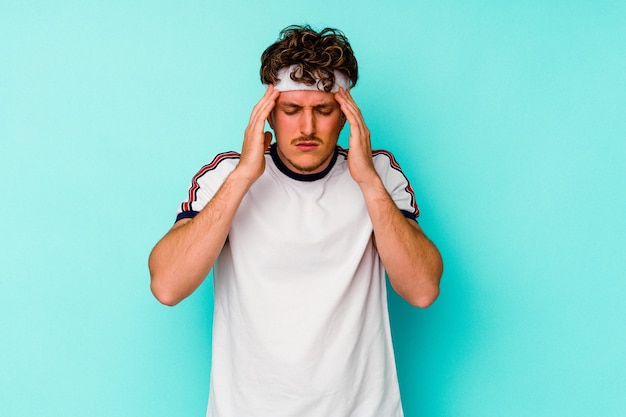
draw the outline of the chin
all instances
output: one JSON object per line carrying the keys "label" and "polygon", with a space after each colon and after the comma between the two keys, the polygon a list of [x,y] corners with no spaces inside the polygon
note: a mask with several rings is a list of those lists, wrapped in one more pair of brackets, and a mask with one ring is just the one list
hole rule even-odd
{"label": "chin", "polygon": [[297,161],[299,160],[292,161],[291,164],[299,173],[304,174],[311,174],[316,173],[323,170],[326,161],[321,161],[317,158],[315,161],[305,160]]}

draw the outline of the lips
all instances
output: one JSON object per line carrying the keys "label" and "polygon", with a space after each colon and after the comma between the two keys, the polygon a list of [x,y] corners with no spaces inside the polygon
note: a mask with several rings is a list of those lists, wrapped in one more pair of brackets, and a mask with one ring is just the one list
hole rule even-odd
{"label": "lips", "polygon": [[318,143],[314,142],[299,142],[301,143],[297,143],[296,146],[299,150],[304,151],[310,151],[316,149],[319,145]]}
{"label": "lips", "polygon": [[314,150],[322,144],[320,140],[316,139],[310,139],[306,138],[308,139],[303,139],[295,140],[293,143],[294,146],[301,151],[305,152]]}

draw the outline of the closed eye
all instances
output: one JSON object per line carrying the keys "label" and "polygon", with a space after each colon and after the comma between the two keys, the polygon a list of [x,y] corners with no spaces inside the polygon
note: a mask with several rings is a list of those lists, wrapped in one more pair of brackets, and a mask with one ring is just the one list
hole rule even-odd
{"label": "closed eye", "polygon": [[317,106],[315,107],[315,111],[320,114],[326,116],[331,115],[335,109],[335,107],[330,105],[320,105],[322,106]]}
{"label": "closed eye", "polygon": [[281,110],[286,114],[289,115],[293,115],[299,112],[302,108],[298,106],[288,105],[283,105],[285,106],[281,106]]}
{"label": "closed eye", "polygon": [[[287,115],[294,115],[302,111],[303,107],[290,103],[286,103],[279,106],[280,111]],[[312,109],[318,114],[324,116],[329,116],[335,111],[336,107],[332,105],[328,104],[321,104],[323,105],[314,106]]]}

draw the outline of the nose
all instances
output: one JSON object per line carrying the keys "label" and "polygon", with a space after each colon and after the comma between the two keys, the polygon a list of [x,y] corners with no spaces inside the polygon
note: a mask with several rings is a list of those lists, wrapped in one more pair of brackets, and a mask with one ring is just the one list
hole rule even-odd
{"label": "nose", "polygon": [[306,109],[302,113],[300,120],[300,130],[302,135],[308,136],[314,134],[316,130],[315,124],[315,117],[312,110]]}

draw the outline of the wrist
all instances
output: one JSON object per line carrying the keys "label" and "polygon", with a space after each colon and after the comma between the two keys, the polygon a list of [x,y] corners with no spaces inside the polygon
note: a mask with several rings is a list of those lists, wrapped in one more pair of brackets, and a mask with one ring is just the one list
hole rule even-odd
{"label": "wrist", "polygon": [[228,176],[226,180],[234,185],[240,186],[245,188],[246,190],[250,188],[255,181],[259,178],[261,174],[257,174],[250,171],[238,165]]}
{"label": "wrist", "polygon": [[363,170],[360,171],[358,177],[354,178],[361,188],[384,188],[384,184],[377,171],[373,168],[367,171],[367,173]]}
{"label": "wrist", "polygon": [[384,186],[382,179],[375,173],[366,179],[361,181],[357,182],[361,190],[365,196],[374,196],[383,194],[386,195],[388,194]]}

